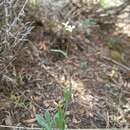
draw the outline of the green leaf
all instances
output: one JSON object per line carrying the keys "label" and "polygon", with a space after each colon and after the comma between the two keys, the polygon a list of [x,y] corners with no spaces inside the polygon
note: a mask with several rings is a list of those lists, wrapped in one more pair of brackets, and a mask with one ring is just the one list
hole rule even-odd
{"label": "green leaf", "polygon": [[38,114],[35,115],[35,116],[38,123],[41,127],[47,129],[45,130],[50,130],[50,127],[49,129],[47,122],[43,119],[45,118],[43,118]]}
{"label": "green leaf", "polygon": [[55,128],[56,125],[55,120],[52,120],[50,124],[51,128]]}
{"label": "green leaf", "polygon": [[50,49],[51,52],[61,53],[65,58],[69,58],[68,57],[67,53],[61,50],[57,49]]}
{"label": "green leaf", "polygon": [[89,26],[96,25],[96,21],[92,19],[86,19],[82,21],[82,25],[83,24],[87,26]]}
{"label": "green leaf", "polygon": [[117,49],[115,48],[120,47],[121,47],[120,43],[121,41],[122,40],[116,37],[110,37],[112,38],[108,38],[106,41],[107,44],[109,48]]}
{"label": "green leaf", "polygon": [[116,7],[121,5],[122,3],[122,1],[120,0],[100,0],[99,2],[102,8],[106,9],[107,8]]}
{"label": "green leaf", "polygon": [[66,105],[68,105],[68,103],[69,103],[71,99],[71,95],[72,93],[70,89],[66,89],[64,92],[64,100]]}
{"label": "green leaf", "polygon": [[100,4],[102,8],[107,8],[108,6],[108,4],[109,0],[100,0]]}
{"label": "green leaf", "polygon": [[45,116],[46,121],[48,125],[50,128],[51,129],[55,127],[55,123],[50,114],[49,111],[46,111]]}
{"label": "green leaf", "polygon": [[45,114],[45,118],[48,124],[50,124],[50,123],[52,119],[51,120],[51,116],[48,110],[47,112],[46,110]]}
{"label": "green leaf", "polygon": [[55,118],[56,127],[60,129],[60,130],[64,130],[65,128],[65,121],[63,116],[61,112],[59,110],[56,114],[54,120]]}

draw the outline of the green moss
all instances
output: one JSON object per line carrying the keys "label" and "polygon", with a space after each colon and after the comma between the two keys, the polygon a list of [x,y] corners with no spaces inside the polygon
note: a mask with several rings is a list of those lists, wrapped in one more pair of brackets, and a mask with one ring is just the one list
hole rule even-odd
{"label": "green moss", "polygon": [[123,53],[120,52],[116,50],[111,50],[111,58],[123,64],[126,64],[126,61],[125,61]]}

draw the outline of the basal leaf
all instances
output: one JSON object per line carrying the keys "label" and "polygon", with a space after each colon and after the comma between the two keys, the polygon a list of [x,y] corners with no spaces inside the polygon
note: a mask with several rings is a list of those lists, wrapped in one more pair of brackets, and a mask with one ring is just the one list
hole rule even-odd
{"label": "basal leaf", "polygon": [[50,130],[48,126],[46,121],[43,119],[45,118],[43,118],[38,114],[35,115],[35,116],[38,123],[41,127],[47,129],[45,130]]}
{"label": "basal leaf", "polygon": [[68,57],[67,53],[61,50],[57,49],[52,49],[49,51],[58,53],[62,54],[65,58],[69,58]]}
{"label": "basal leaf", "polygon": [[51,121],[52,119],[51,120],[51,116],[48,110],[47,112],[46,110],[45,114],[45,118],[49,126],[50,126]]}

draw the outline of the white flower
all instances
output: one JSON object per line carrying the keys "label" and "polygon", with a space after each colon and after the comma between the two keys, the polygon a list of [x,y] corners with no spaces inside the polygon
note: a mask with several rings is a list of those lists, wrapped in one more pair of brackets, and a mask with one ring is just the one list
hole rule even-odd
{"label": "white flower", "polygon": [[74,25],[69,25],[69,21],[65,22],[67,23],[61,23],[64,25],[64,29],[67,31],[72,32],[75,27]]}

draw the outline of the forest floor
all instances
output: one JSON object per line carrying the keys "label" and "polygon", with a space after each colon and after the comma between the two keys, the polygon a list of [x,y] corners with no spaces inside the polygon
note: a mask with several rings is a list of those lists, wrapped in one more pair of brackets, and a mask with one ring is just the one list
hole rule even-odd
{"label": "forest floor", "polygon": [[[35,118],[35,113],[39,113],[44,116],[45,111],[49,110],[53,116],[56,111],[56,103],[63,100],[63,93],[64,89],[71,85],[73,91],[73,95],[67,111],[68,113],[68,128],[100,128],[121,127],[125,127],[130,126],[130,86],[129,81],[130,77],[130,73],[129,66],[130,68],[129,60],[130,50],[128,50],[128,46],[124,49],[127,50],[127,63],[121,63],[124,61],[117,60],[111,57],[111,49],[110,49],[106,39],[109,39],[113,37],[116,37],[120,39],[121,44],[129,44],[129,38],[113,33],[113,30],[108,31],[102,30],[96,26],[91,28],[91,33],[86,37],[84,33],[64,34],[65,33],[60,34],[55,30],[50,30],[46,27],[42,25],[37,25],[30,36],[30,40],[17,59],[13,63],[14,67],[10,69],[14,74],[18,78],[16,87],[12,88],[10,84],[7,85],[9,86],[8,90],[1,90],[0,95],[0,124],[3,125],[28,126],[31,127],[31,126],[38,127]],[[63,50],[69,55],[66,57],[60,53],[49,51],[49,49],[58,49]]]}

